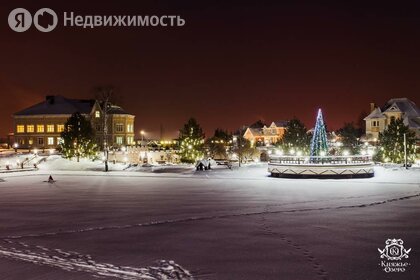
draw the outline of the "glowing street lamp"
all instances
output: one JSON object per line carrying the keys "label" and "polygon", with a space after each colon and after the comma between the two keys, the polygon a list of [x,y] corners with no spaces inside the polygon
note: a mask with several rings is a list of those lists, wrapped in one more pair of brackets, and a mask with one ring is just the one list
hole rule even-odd
{"label": "glowing street lamp", "polygon": [[141,130],[140,133],[142,137],[142,141],[144,139],[145,131],[143,130]]}
{"label": "glowing street lamp", "polygon": [[[140,131],[141,137],[141,146],[143,146],[144,140],[144,135],[146,134],[144,130],[142,130]],[[147,147],[147,145],[145,145],[146,147],[145,155],[146,163],[148,162]]]}

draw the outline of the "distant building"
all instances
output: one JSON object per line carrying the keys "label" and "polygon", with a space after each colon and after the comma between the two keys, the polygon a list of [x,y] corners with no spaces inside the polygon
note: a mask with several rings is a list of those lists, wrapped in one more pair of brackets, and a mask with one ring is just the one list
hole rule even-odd
{"label": "distant building", "polygon": [[[47,96],[44,101],[18,112],[13,115],[14,123],[14,140],[19,146],[19,148],[37,148],[41,149],[48,148],[56,148],[61,141],[60,134],[64,130],[64,126],[70,116],[74,113],[79,112],[91,121],[95,134],[97,145],[102,146],[105,141],[103,131],[104,122],[103,117],[103,109],[98,101],[91,99],[71,99],[60,96]],[[131,145],[134,144],[134,120],[135,116],[126,112],[120,107],[111,104],[108,110],[108,145],[113,146]]]}
{"label": "distant building", "polygon": [[277,122],[272,122],[267,128],[267,125],[262,125],[262,127],[257,127],[254,125],[252,125],[245,130],[243,137],[251,142],[252,145],[260,146],[265,145],[271,145],[276,143],[281,140],[284,134],[287,125],[287,121],[279,121]]}
{"label": "distant building", "polygon": [[374,103],[371,103],[371,113],[364,119],[366,123],[366,141],[375,141],[379,138],[379,133],[382,133],[387,127],[391,123],[392,119],[398,119],[402,118],[405,125],[406,125],[412,130],[416,133],[416,138],[420,140],[420,111],[415,103],[406,98],[395,98],[389,100],[383,108],[376,107]]}

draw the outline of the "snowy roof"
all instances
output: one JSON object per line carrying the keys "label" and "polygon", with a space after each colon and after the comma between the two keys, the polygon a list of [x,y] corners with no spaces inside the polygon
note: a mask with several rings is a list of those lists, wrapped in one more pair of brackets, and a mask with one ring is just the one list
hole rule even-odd
{"label": "snowy roof", "polygon": [[420,117],[420,110],[416,105],[416,104],[407,98],[396,98],[389,100],[385,106],[386,110],[390,109],[394,106],[396,106],[402,112],[407,116],[411,118],[414,117]]}
{"label": "snowy roof", "polygon": [[76,112],[79,112],[83,114],[90,114],[92,110],[96,100],[75,99],[71,99],[58,95],[56,96],[46,96],[46,100],[37,104],[20,111],[14,114],[16,116],[39,115],[44,115],[67,114],[72,114]]}
{"label": "snowy roof", "polygon": [[387,108],[384,112],[403,112],[395,102],[393,103],[392,104],[392,105]]}
{"label": "snowy roof", "polygon": [[382,113],[380,108],[378,107],[374,109],[368,116],[364,118],[364,120],[373,119],[382,118],[386,118]]}
{"label": "snowy roof", "polygon": [[263,136],[263,134],[262,129],[256,128],[252,128],[250,127],[246,130],[249,130],[252,134],[254,136]]}
{"label": "snowy roof", "polygon": [[124,110],[124,109],[120,107],[115,105],[111,105],[111,106],[108,112],[110,114],[128,114],[126,115],[130,114]]}
{"label": "snowy roof", "polygon": [[404,120],[404,124],[409,126],[410,128],[415,129],[413,128],[417,129],[420,129],[420,117],[414,118],[405,117]]}
{"label": "snowy roof", "polygon": [[273,121],[272,125],[274,122],[275,126],[280,127],[286,127],[288,123],[288,121],[282,120],[278,121]]}

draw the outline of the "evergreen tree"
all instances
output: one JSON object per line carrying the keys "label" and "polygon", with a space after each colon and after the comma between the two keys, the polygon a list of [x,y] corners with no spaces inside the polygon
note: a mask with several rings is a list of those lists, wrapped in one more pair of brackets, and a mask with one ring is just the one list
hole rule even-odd
{"label": "evergreen tree", "polygon": [[313,136],[311,142],[310,152],[310,156],[319,156],[323,154],[326,155],[328,152],[327,137],[325,124],[324,123],[321,109],[318,110],[318,111],[315,128]]}
{"label": "evergreen tree", "polygon": [[345,123],[343,127],[338,130],[337,133],[340,137],[343,145],[341,150],[347,150],[353,154],[358,154],[359,152],[358,139],[360,136],[360,130],[352,123]]}
{"label": "evergreen tree", "polygon": [[97,147],[94,141],[94,133],[91,124],[84,116],[77,112],[72,115],[67,121],[65,125],[64,130],[61,134],[62,141],[60,144],[60,149],[64,158],[71,158],[76,157],[78,162],[79,162],[80,157],[87,157],[92,158],[96,157]]}
{"label": "evergreen tree", "polygon": [[409,130],[409,127],[404,124],[402,119],[392,119],[390,124],[384,132],[379,134],[379,141],[380,149],[377,154],[376,158],[386,162],[399,163],[404,163],[404,134],[406,134],[407,158],[410,163],[414,162],[415,154],[416,138],[414,132]]}
{"label": "evergreen tree", "polygon": [[198,159],[202,158],[203,154],[204,138],[205,136],[202,129],[198,123],[194,118],[190,118],[188,121],[179,132],[179,139],[181,162],[194,163]]}
{"label": "evergreen tree", "polygon": [[280,143],[280,145],[284,151],[284,152],[288,153],[292,150],[296,151],[294,152],[300,151],[303,153],[309,153],[310,136],[308,135],[307,130],[304,124],[300,120],[295,117],[288,122],[286,127],[285,132]]}

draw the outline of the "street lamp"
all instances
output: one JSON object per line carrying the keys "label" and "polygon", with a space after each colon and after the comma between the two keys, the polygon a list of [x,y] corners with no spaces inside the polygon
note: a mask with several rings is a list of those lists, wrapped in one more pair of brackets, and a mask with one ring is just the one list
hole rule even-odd
{"label": "street lamp", "polygon": [[[144,140],[145,131],[143,130],[140,131],[141,137],[141,146],[143,146]],[[145,148],[146,146],[145,153],[146,163],[148,163],[148,157],[147,150],[148,148],[146,143]]]}
{"label": "street lamp", "polygon": [[140,131],[141,137],[141,147],[143,144],[144,138],[145,132],[146,131],[142,130]]}
{"label": "street lamp", "polygon": [[19,144],[18,143],[14,143],[13,148],[14,146],[15,153],[17,153],[17,148],[18,150]]}

